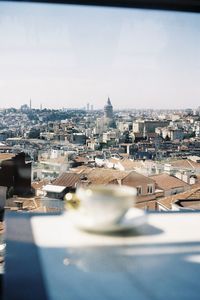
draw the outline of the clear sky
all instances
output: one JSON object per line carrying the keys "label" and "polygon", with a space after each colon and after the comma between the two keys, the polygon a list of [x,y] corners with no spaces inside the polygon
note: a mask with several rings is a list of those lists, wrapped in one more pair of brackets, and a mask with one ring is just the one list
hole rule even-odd
{"label": "clear sky", "polygon": [[200,14],[167,12],[144,10],[88,7],[61,5],[16,3],[8,3],[0,2],[0,108],[13,106],[18,107],[22,104],[28,103],[31,97],[33,107],[52,107],[56,108],[69,107],[84,107],[88,101],[96,108],[101,108],[109,95],[115,108],[179,108],[196,107],[200,105]]}

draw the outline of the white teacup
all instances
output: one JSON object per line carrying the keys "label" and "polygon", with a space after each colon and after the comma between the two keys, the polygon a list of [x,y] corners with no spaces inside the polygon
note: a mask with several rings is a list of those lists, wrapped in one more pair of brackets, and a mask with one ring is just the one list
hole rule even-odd
{"label": "white teacup", "polygon": [[85,188],[79,187],[77,190],[77,196],[80,200],[80,205],[79,209],[80,217],[84,218],[88,218],[90,220],[90,224],[94,224],[96,226],[105,226],[113,224],[118,222],[125,214],[129,208],[133,206],[135,202],[136,190],[137,189],[125,186],[110,185],[106,186],[101,185],[93,186],[95,185]]}

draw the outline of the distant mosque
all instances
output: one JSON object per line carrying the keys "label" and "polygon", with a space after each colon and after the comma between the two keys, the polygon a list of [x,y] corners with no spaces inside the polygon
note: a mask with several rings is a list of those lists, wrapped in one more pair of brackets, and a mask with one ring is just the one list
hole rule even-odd
{"label": "distant mosque", "polygon": [[116,127],[115,120],[114,121],[113,107],[111,103],[109,96],[106,104],[104,107],[104,125],[108,127],[114,127],[112,128]]}
{"label": "distant mosque", "polygon": [[104,107],[104,118],[108,118],[112,119],[113,117],[113,107],[111,103],[109,96],[106,104]]}
{"label": "distant mosque", "polygon": [[104,107],[104,115],[96,120],[96,125],[94,130],[96,134],[101,134],[109,130],[109,128],[116,128],[116,125],[113,111],[113,107],[111,103],[109,96],[107,100],[107,101]]}

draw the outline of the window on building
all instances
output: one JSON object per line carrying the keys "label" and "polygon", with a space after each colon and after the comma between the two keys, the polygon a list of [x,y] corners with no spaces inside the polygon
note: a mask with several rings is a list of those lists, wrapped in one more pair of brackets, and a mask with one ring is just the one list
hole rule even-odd
{"label": "window on building", "polygon": [[137,192],[137,196],[141,195],[142,193],[142,188],[143,187],[140,186],[136,187]]}
{"label": "window on building", "polygon": [[153,192],[153,185],[148,185],[147,188],[147,192],[148,194],[152,194]]}

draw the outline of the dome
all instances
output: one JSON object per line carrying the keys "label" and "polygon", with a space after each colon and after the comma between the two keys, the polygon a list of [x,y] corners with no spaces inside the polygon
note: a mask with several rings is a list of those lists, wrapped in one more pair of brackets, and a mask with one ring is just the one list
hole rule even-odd
{"label": "dome", "polygon": [[110,107],[108,108],[112,107],[112,106],[109,96],[106,104],[104,107],[105,108]]}

